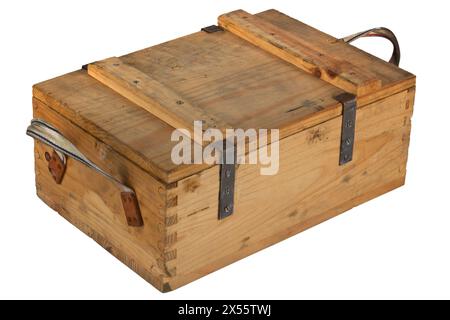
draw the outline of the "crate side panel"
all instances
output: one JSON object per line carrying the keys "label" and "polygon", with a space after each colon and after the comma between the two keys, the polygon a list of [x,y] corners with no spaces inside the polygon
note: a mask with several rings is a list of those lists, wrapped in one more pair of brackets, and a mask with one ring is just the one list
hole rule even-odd
{"label": "crate side panel", "polygon": [[280,165],[278,174],[273,176],[260,176],[259,165],[240,165],[237,170],[235,204],[235,212],[231,217],[218,221],[217,216],[218,168],[212,168],[179,182],[176,189],[170,191],[177,194],[177,205],[170,209],[172,216],[176,215],[176,223],[169,227],[170,232],[177,233],[177,241],[173,246],[177,254],[172,263],[177,269],[177,276],[168,280],[174,288],[283,239],[403,184],[405,176],[413,93],[405,91],[358,110],[357,114],[355,147],[353,161],[343,166],[338,166],[341,125],[341,118],[334,119],[282,140],[280,144]]}

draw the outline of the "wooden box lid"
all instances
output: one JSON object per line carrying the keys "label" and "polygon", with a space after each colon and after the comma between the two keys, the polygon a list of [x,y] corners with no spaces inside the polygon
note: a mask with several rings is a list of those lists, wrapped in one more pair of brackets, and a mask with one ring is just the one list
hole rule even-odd
{"label": "wooden box lid", "polygon": [[359,107],[406,89],[415,85],[415,76],[395,66],[274,10],[265,11],[254,15],[238,10],[219,17],[219,28],[212,32],[199,32],[120,57],[115,57],[89,64],[85,70],[80,70],[35,85],[33,91],[34,96],[164,182],[170,183],[203,170],[210,165],[175,165],[170,158],[172,148],[175,144],[170,138],[174,128],[193,129],[193,120],[202,120],[205,128],[280,129],[280,139],[342,114],[342,105],[335,98],[346,92],[356,95]]}

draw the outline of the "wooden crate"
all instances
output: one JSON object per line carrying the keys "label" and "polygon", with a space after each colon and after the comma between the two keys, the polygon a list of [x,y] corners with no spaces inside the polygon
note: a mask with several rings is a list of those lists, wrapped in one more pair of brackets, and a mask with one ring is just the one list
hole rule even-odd
{"label": "wooden crate", "polygon": [[[265,11],[254,15],[238,10],[219,17],[219,27],[211,27],[187,36],[120,57],[115,57],[89,64],[82,69],[35,85],[33,89],[33,108],[35,121],[27,132],[35,138],[36,193],[47,204],[162,292],[170,291],[404,184],[416,76],[274,10]],[[221,176],[225,167],[218,164],[174,164],[170,157],[175,143],[170,140],[174,128],[184,128],[191,131],[194,120],[202,120],[205,128],[279,129],[279,172],[275,175],[260,175],[261,164],[231,165],[235,170],[234,193],[231,200],[221,198]],[[93,163],[102,169],[109,177],[95,171],[50,138],[39,135],[45,123],[54,127]],[[355,105],[354,136],[349,150],[345,151],[346,117],[352,120],[351,106]],[[218,201],[231,201],[233,206],[229,216],[223,213]],[[344,161],[342,152],[351,152]],[[120,183],[131,187],[125,190]]]}

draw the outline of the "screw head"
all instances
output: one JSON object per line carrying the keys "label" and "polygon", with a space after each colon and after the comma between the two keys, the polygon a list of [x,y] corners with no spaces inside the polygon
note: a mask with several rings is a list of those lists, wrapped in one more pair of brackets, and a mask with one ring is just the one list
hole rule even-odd
{"label": "screw head", "polygon": [[226,177],[229,178],[231,177],[231,170],[229,169],[228,168],[225,172]]}
{"label": "screw head", "polygon": [[224,207],[224,212],[228,214],[229,213],[231,213],[232,209],[233,208],[231,204],[227,205]]}
{"label": "screw head", "polygon": [[349,128],[353,126],[353,121],[351,120],[347,120],[345,124],[346,127]]}
{"label": "screw head", "polygon": [[352,141],[350,138],[346,138],[348,139],[345,139],[345,144],[348,146],[350,146]]}

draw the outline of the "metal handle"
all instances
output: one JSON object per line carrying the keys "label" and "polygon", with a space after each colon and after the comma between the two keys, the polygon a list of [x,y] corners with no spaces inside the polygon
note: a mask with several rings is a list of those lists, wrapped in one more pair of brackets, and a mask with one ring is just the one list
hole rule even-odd
{"label": "metal handle", "polygon": [[393,46],[393,52],[389,62],[399,67],[400,57],[400,49],[398,41],[395,35],[392,31],[388,29],[383,27],[378,27],[380,28],[375,28],[365,31],[353,34],[343,38],[341,40],[347,43],[350,43],[360,38],[365,37],[382,37],[389,40]]}
{"label": "metal handle", "polygon": [[80,162],[104,176],[116,185],[121,190],[121,198],[127,220],[128,225],[133,226],[141,226],[143,223],[136,196],[134,190],[103,170],[97,165],[90,160],[81,152],[76,147],[76,146],[65,137],[55,128],[43,120],[39,119],[33,119],[27,129],[26,134],[53,148],[61,158],[62,162],[66,163],[65,156],[72,158]]}

